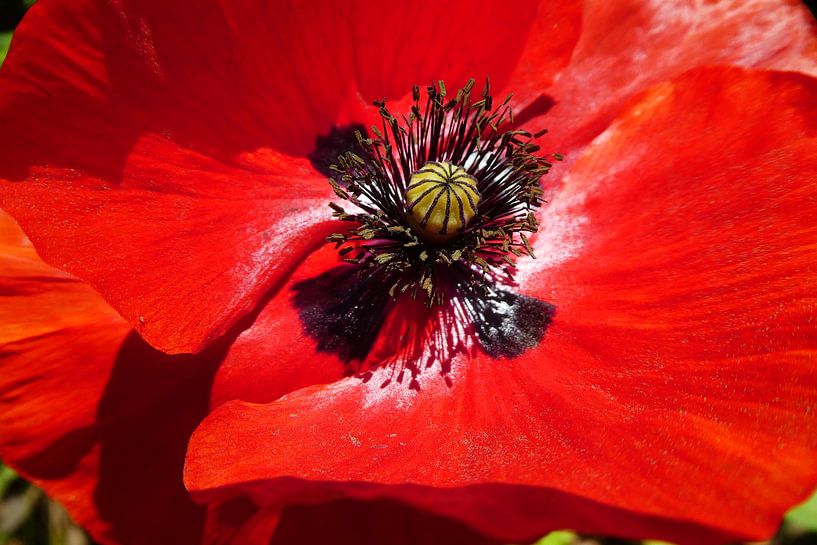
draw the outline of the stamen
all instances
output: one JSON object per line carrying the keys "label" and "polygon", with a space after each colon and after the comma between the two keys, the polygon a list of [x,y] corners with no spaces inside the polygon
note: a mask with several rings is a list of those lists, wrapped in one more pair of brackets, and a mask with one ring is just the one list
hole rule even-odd
{"label": "stamen", "polygon": [[336,203],[330,204],[337,219],[358,224],[344,233],[336,233],[327,238],[337,245],[344,261],[360,265],[361,280],[385,284],[391,297],[408,292],[413,298],[424,292],[427,304],[442,303],[448,292],[457,292],[463,284],[489,291],[494,284],[512,280],[518,256],[534,256],[526,234],[535,232],[538,227],[534,211],[543,203],[540,179],[552,167],[550,159],[562,159],[556,155],[534,155],[540,148],[532,142],[545,132],[534,135],[524,130],[501,131],[500,127],[512,119],[508,96],[495,111],[488,81],[479,100],[472,100],[473,78],[448,101],[443,82],[427,87],[427,102],[421,107],[419,87],[413,87],[411,112],[398,118],[391,114],[383,101],[375,102],[382,121],[381,128],[371,127],[376,139],[356,133],[360,154],[350,151],[341,155],[332,169],[333,177],[330,181],[336,195],[360,210],[351,214]]}

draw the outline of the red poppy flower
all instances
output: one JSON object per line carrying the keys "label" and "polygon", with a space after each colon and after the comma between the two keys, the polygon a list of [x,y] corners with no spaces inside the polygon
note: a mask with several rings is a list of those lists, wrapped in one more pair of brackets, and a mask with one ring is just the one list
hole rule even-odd
{"label": "red poppy flower", "polygon": [[[1,223],[0,456],[57,498],[101,543],[431,543],[527,541],[556,528],[702,544],[768,536],[785,510],[817,485],[815,424],[817,399],[814,284],[817,190],[817,71],[815,25],[797,3],[750,1],[687,6],[656,2],[495,2],[392,6],[360,2],[288,6],[211,0],[190,6],[158,0],[40,0],[20,26],[0,76],[0,203],[22,226],[45,265],[10,219]],[[513,90],[514,127],[552,131],[539,144],[568,157],[549,177],[549,203],[538,211],[539,233],[529,241],[538,259],[519,258],[513,289],[460,314],[405,302],[387,303],[388,312],[372,314],[386,288],[344,274],[338,252],[322,242],[339,228],[326,205],[333,197],[324,167],[352,145],[348,130],[378,119],[368,103],[386,97],[393,112],[409,111],[412,84],[445,80],[451,88],[488,73],[497,97]],[[350,293],[366,311],[343,314]]]}

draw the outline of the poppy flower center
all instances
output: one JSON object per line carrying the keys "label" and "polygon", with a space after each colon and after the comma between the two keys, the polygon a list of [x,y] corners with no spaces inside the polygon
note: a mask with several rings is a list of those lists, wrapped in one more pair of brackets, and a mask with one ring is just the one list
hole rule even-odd
{"label": "poppy flower center", "polygon": [[419,170],[412,174],[405,196],[406,209],[408,213],[408,222],[416,234],[430,244],[441,245],[460,234],[475,215],[480,198],[476,180],[461,167],[449,163],[432,161],[427,163]]}
{"label": "poppy flower center", "polygon": [[543,202],[540,182],[559,155],[536,155],[540,147],[533,142],[547,131],[532,134],[522,129],[504,128],[513,122],[508,97],[495,109],[487,80],[480,97],[473,97],[474,79],[450,98],[442,81],[427,87],[424,102],[418,86],[413,87],[411,111],[397,117],[386,108],[385,101],[376,101],[382,127],[372,127],[373,139],[356,130],[357,149],[343,153],[330,168],[330,182],[337,196],[355,207],[351,212],[336,203],[330,203],[335,218],[356,224],[348,230],[331,235],[328,240],[335,243],[344,261],[358,265],[362,276],[386,288],[391,298],[407,292],[413,298],[423,297],[428,305],[441,304],[449,297],[478,288],[485,294],[494,290],[497,284],[512,282],[518,257],[534,255],[527,237],[538,229],[535,211]]}

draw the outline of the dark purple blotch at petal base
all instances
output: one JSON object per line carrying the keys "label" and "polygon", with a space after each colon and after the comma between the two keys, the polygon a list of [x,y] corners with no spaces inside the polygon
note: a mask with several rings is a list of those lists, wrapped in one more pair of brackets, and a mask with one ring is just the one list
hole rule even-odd
{"label": "dark purple blotch at petal base", "polygon": [[319,136],[316,139],[314,150],[307,156],[315,169],[328,177],[332,176],[332,172],[329,167],[338,161],[339,156],[343,153],[358,149],[357,140],[355,133],[360,132],[363,137],[369,137],[366,129],[362,124],[354,123],[349,125],[332,127],[328,134]]}
{"label": "dark purple blotch at petal base", "polygon": [[[383,284],[362,278],[355,266],[339,266],[312,279],[300,282],[293,287],[294,292],[293,301],[298,310],[305,331],[317,341],[318,351],[333,353],[348,363],[365,359],[375,342],[388,312],[394,301]],[[473,290],[462,290],[456,294],[457,301],[445,303],[462,305],[473,324],[476,337],[482,349],[492,357],[514,358],[540,343],[555,313],[555,307],[548,303],[502,289],[495,289],[487,294]]]}

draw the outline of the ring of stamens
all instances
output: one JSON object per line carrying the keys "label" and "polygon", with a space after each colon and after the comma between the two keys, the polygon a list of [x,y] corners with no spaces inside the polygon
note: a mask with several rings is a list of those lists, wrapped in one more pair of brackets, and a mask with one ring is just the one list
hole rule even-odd
{"label": "ring of stamens", "polygon": [[358,265],[362,280],[383,283],[392,296],[408,292],[413,298],[424,292],[427,304],[441,304],[449,292],[464,284],[489,290],[494,283],[512,281],[517,258],[523,255],[534,257],[527,235],[538,230],[535,209],[543,203],[540,179],[552,166],[551,159],[562,159],[559,155],[534,155],[540,148],[533,141],[547,131],[532,134],[523,130],[500,130],[503,125],[512,121],[509,96],[494,110],[488,81],[479,100],[472,99],[473,79],[450,100],[442,81],[428,87],[426,104],[421,104],[420,89],[415,85],[410,113],[398,119],[389,112],[384,101],[374,102],[380,113],[382,128],[372,127],[375,138],[368,138],[357,132],[358,153],[351,151],[342,154],[332,168],[331,184],[337,196],[355,206],[360,211],[350,213],[337,203],[330,203],[335,218],[357,224],[345,232],[332,234],[327,240],[335,243],[344,261]]}

